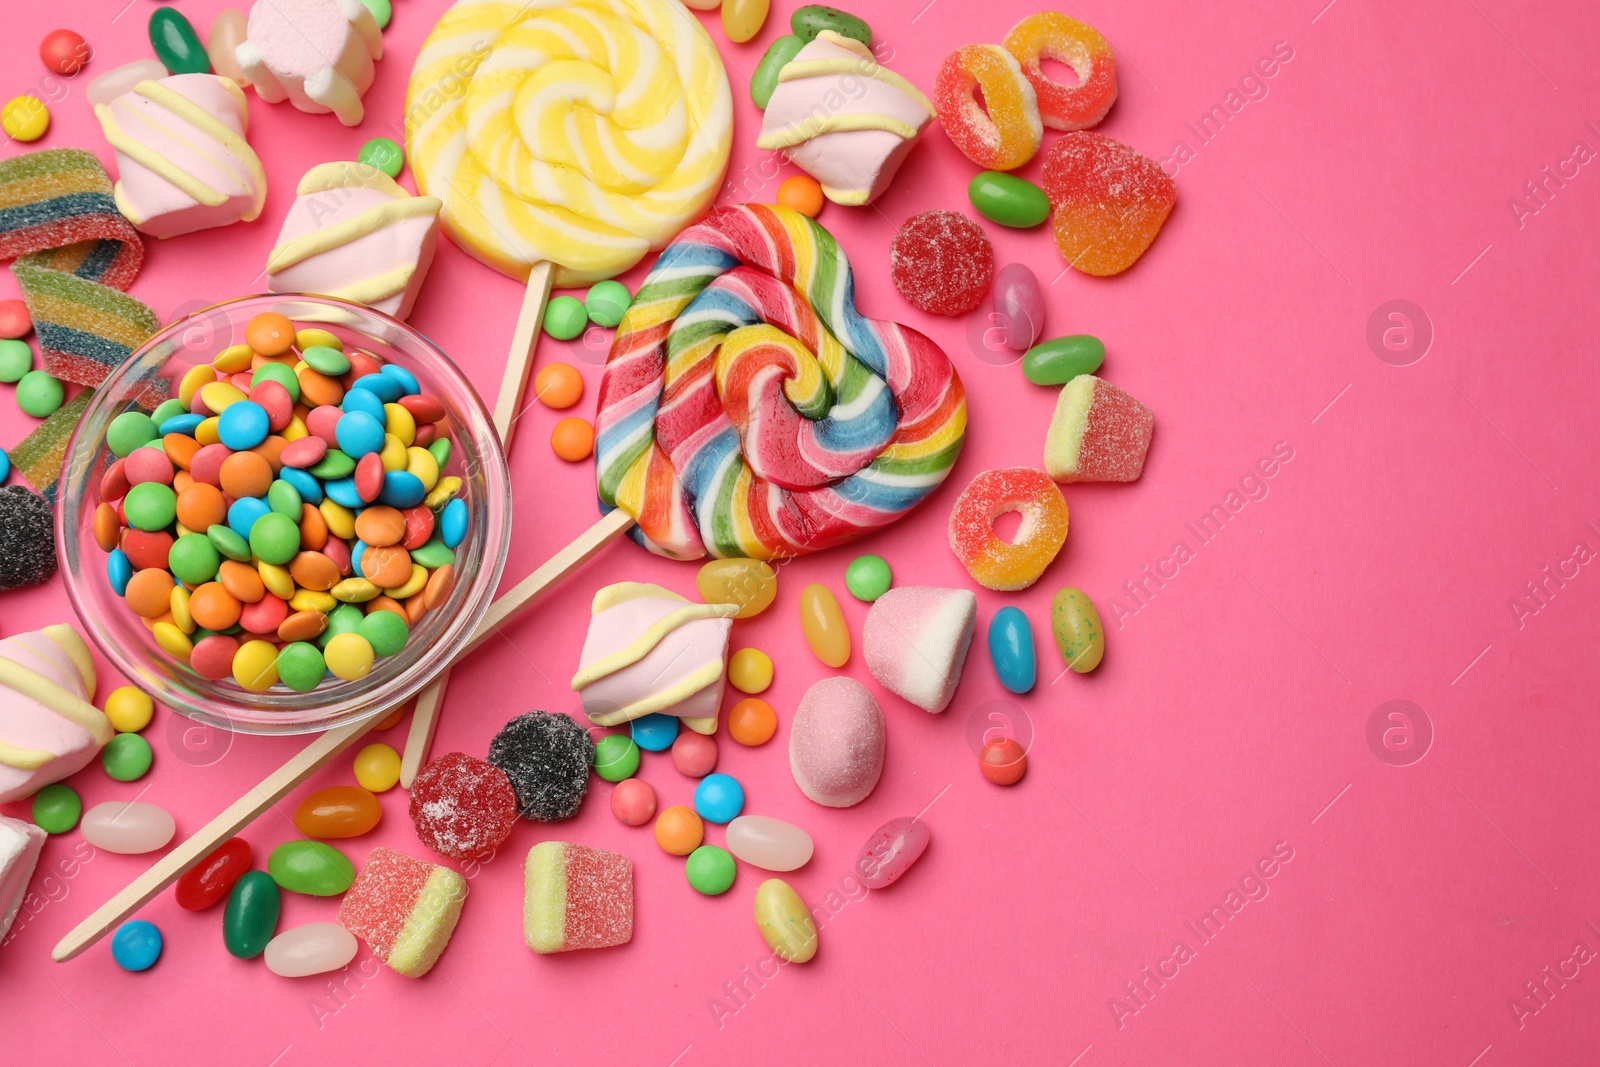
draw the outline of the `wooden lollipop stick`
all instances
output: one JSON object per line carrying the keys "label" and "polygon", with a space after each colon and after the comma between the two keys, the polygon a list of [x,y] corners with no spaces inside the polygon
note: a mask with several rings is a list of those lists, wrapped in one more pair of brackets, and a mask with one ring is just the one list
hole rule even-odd
{"label": "wooden lollipop stick", "polygon": [[[161,859],[72,930],[52,951],[52,958],[61,963],[79,955],[311,775],[369,731],[383,716],[379,715],[359,724],[335,728],[322,734],[245,795]],[[618,508],[601,519],[559,553],[496,600],[457,656],[469,654],[544,593],[627,530],[634,520]]]}

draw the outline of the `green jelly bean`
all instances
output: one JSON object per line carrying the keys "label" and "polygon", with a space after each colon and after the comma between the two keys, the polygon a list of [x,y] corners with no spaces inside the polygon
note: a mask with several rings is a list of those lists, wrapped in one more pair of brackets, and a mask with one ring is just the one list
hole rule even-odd
{"label": "green jelly bean", "polygon": [[106,431],[106,444],[117,457],[127,457],[136,449],[159,438],[158,424],[152,417],[141,411],[125,411],[112,420]]}
{"label": "green jelly bean", "polygon": [[688,856],[685,873],[690,886],[697,891],[708,896],[720,895],[730,889],[736,880],[737,870],[733,857],[724,849],[711,845],[701,845]]}
{"label": "green jelly bean", "polygon": [[452,445],[450,439],[446,437],[439,437],[428,445],[427,449],[434,458],[442,471],[447,466],[452,450]]}
{"label": "green jelly bean", "polygon": [[322,842],[295,840],[278,845],[269,855],[268,868],[272,879],[281,889],[313,896],[334,896],[344,893],[354,881],[355,873],[351,861],[339,850]]}
{"label": "green jelly bean", "polygon": [[32,803],[32,821],[49,834],[59,834],[71,831],[77,824],[82,814],[82,800],[75,790],[64,784],[56,783],[44,787],[34,797]]}
{"label": "green jelly bean", "polygon": [[320,479],[326,480],[348,477],[355,469],[357,461],[337,448],[330,448],[321,460],[308,469],[309,473]]}
{"label": "green jelly bean", "polygon": [[[389,137],[375,137],[365,143],[358,153],[358,161],[377,168],[391,178],[397,177],[404,166],[404,154],[400,145]],[[386,0],[372,0],[373,4],[382,2],[385,13],[390,8]]]}
{"label": "green jelly bean", "polygon": [[32,350],[26,341],[11,339],[0,340],[0,383],[16,383],[32,369],[33,355]]}
{"label": "green jelly bean", "polygon": [[847,566],[845,581],[848,591],[857,599],[866,602],[873,602],[888,591],[892,583],[892,574],[888,563],[881,557],[870,553],[856,558]]}
{"label": "green jelly bean", "polygon": [[595,771],[602,779],[611,782],[619,782],[631,777],[638,769],[641,757],[638,745],[631,737],[621,734],[611,734],[601,739],[595,748]]}
{"label": "green jelly bean", "polygon": [[61,382],[42,370],[32,370],[23,375],[18,382],[15,393],[17,402],[24,413],[36,418],[44,418],[54,413],[61,405],[64,399],[64,387]]}
{"label": "green jelly bean", "polygon": [[[278,678],[293,691],[307,692],[316,688],[322,681],[326,673],[326,667],[323,655],[316,645],[306,642],[293,642],[284,646],[279,653],[277,661]],[[378,614],[393,614],[387,611]]]}
{"label": "green jelly bean", "polygon": [[545,333],[558,340],[570,340],[579,336],[588,324],[588,314],[583,302],[571,296],[559,296],[550,300],[545,312],[543,327]]}
{"label": "green jelly bean", "polygon": [[632,296],[624,285],[614,280],[604,280],[594,284],[586,294],[584,302],[589,320],[600,326],[611,328],[618,326],[632,301]]}
{"label": "green jelly bean", "polygon": [[410,555],[414,563],[419,564],[430,570],[435,569],[446,564],[453,564],[455,560],[454,552],[440,540],[435,539],[427,542],[418,548],[411,550]]}
{"label": "green jelly bean", "polygon": [[223,918],[223,935],[225,947],[230,954],[241,959],[253,959],[262,953],[275,932],[281,904],[280,890],[272,877],[265,872],[252,870],[245,873],[231,889],[225,907]]}
{"label": "green jelly bean", "polygon": [[208,73],[211,69],[208,54],[193,26],[185,16],[171,7],[160,6],[151,14],[148,25],[148,36],[156,57],[171,74]]}
{"label": "green jelly bean", "polygon": [[287,564],[300,549],[300,533],[296,521],[276,511],[271,511],[255,521],[250,530],[249,543],[251,550],[260,561],[281,566]]}
{"label": "green jelly bean", "polygon": [[251,558],[251,549],[245,538],[224,523],[216,523],[208,529],[205,536],[220,555],[235,561],[248,562]]}
{"label": "green jelly bean", "polygon": [[813,41],[823,30],[830,30],[842,36],[855,39],[870,48],[872,41],[872,31],[866,22],[858,17],[837,9],[821,5],[808,5],[796,9],[791,17],[790,23],[793,33],[804,42]]}
{"label": "green jelly bean", "polygon": [[128,782],[137,780],[149,771],[153,761],[153,753],[150,744],[137,733],[117,733],[102,751],[102,765],[107,774],[117,781]]}
{"label": "green jelly bean", "polygon": [[267,494],[267,502],[272,511],[298,522],[303,513],[301,495],[293,485],[280,479],[272,482]]}
{"label": "green jelly bean", "polygon": [[[169,551],[168,565],[174,576],[185,585],[192,588],[209,581],[217,574],[220,563],[220,553],[208,534],[195,532],[182,535],[176,540]],[[248,559],[248,546],[244,551]],[[238,537],[232,530],[228,532]]]}
{"label": "green jelly bean", "polygon": [[393,611],[376,611],[364,616],[358,628],[358,633],[370,643],[376,656],[383,657],[394,655],[403,649],[408,640],[409,630],[407,622]]}
{"label": "green jelly bean", "polygon": [[264,381],[276,381],[287,390],[293,403],[299,403],[301,395],[299,381],[291,368],[278,363],[265,363],[254,371],[251,381],[253,387]]}
{"label": "green jelly bean", "polygon": [[766,108],[778,83],[778,75],[782,67],[794,58],[807,42],[794,35],[783,35],[774,40],[758,63],[750,83],[750,96],[755,105],[762,110]]}
{"label": "green jelly bean", "polygon": [[344,375],[351,369],[351,363],[347,355],[341,351],[330,346],[315,345],[306,347],[301,354],[301,358],[314,370],[322,374],[335,377]]}
{"label": "green jelly bean", "polygon": [[157,482],[146,482],[132,487],[124,497],[124,509],[129,525],[142,531],[160,531],[173,523],[176,513],[176,494],[170,486]]}
{"label": "green jelly bean", "polygon": [[1031,228],[1044,222],[1050,214],[1050,200],[1040,187],[1026,180],[1013,175],[994,171],[982,171],[969,181],[968,192],[969,198],[975,208],[988,219],[1004,226],[1021,229]]}
{"label": "green jelly bean", "polygon": [[1023,357],[1023,374],[1028,381],[1040,385],[1063,385],[1079,375],[1096,373],[1103,361],[1105,353],[1103,342],[1091,335],[1070,335],[1043,342],[1029,349]]}

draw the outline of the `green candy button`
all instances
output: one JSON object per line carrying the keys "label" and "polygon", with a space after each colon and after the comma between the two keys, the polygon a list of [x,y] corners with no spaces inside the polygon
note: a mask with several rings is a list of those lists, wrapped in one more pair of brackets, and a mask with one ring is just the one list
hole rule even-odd
{"label": "green candy button", "polygon": [[688,858],[685,871],[690,887],[703,894],[713,896],[722,894],[732,887],[737,875],[736,865],[732,856],[724,849],[711,845],[701,845],[692,852]]}
{"label": "green candy button", "polygon": [[866,602],[873,602],[888,591],[892,583],[892,574],[889,565],[882,557],[870,553],[856,558],[848,565],[845,576],[846,588],[856,599]]}
{"label": "green candy button", "polygon": [[613,280],[604,280],[594,284],[587,293],[584,302],[589,320],[602,327],[611,328],[618,326],[632,301],[632,297],[625,285]]}
{"label": "green candy button", "polygon": [[557,340],[570,340],[579,336],[588,323],[588,313],[583,302],[571,296],[559,296],[550,300],[545,313],[543,326],[546,333]]}
{"label": "green candy button", "polygon": [[306,347],[301,354],[302,358],[313,370],[328,376],[342,376],[351,369],[351,363],[347,355],[341,351],[330,346],[315,345]]}
{"label": "green candy button", "polygon": [[394,655],[403,649],[408,639],[409,629],[405,620],[392,611],[380,610],[364,616],[356,631],[370,643],[376,656],[383,657]]}
{"label": "green candy button", "polygon": [[640,750],[636,742],[628,735],[613,734],[602,738],[595,748],[595,771],[602,779],[611,782],[619,782],[633,776],[640,764]]}
{"label": "green candy button", "polygon": [[[220,554],[209,535],[200,533],[188,533],[178,538],[169,550],[168,565],[174,576],[191,589],[212,579],[217,574],[220,563]],[[235,538],[239,536],[229,529]]]}
{"label": "green candy button", "polygon": [[294,642],[284,646],[280,652],[277,661],[278,678],[293,691],[307,692],[316,688],[322,681],[327,671],[323,655],[316,645],[306,642]]}
{"label": "green candy button", "polygon": [[[357,161],[377,168],[391,178],[396,178],[404,166],[404,155],[401,147],[395,140],[385,137],[375,137],[365,143],[359,152]],[[377,8],[380,3],[384,14],[379,21],[380,28],[387,24],[390,8],[389,0],[372,0],[368,5],[377,17]]]}
{"label": "green candy button", "polygon": [[77,824],[82,812],[82,799],[71,787],[59,783],[44,786],[34,797],[32,803],[32,821],[49,834],[60,834],[72,830]]}
{"label": "green candy button", "polygon": [[107,774],[116,781],[131,782],[143,777],[149,770],[153,761],[153,752],[149,743],[137,733],[117,733],[102,751],[102,765]]}
{"label": "green candy button", "polygon": [[18,382],[16,390],[17,404],[27,414],[36,418],[44,418],[54,413],[61,405],[64,399],[64,387],[61,382],[42,370],[33,370],[24,374]]}
{"label": "green candy button", "polygon": [[173,523],[176,515],[176,495],[171,486],[157,482],[146,482],[131,487],[124,499],[124,510],[130,526],[143,531],[160,531]]}
{"label": "green candy button", "polygon": [[26,341],[12,339],[0,340],[0,383],[16,383],[32,369],[33,355],[31,348]]}
{"label": "green candy button", "polygon": [[300,549],[300,533],[297,523],[286,515],[272,511],[258,518],[250,528],[249,544],[254,555],[262,562],[281,566],[288,563]]}

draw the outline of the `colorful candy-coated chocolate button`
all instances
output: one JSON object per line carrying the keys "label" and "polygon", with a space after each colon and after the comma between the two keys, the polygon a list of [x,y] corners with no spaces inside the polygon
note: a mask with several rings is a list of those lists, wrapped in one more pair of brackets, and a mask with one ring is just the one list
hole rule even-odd
{"label": "colorful candy-coated chocolate button", "polygon": [[1023,373],[1027,380],[1038,385],[1062,385],[1081,375],[1096,373],[1103,363],[1105,352],[1104,343],[1091,335],[1069,335],[1040,343],[1027,350],[1023,358]]}
{"label": "colorful candy-coated chocolate button", "polygon": [[926,824],[916,817],[902,816],[889,821],[877,829],[865,842],[856,859],[856,870],[863,883],[870,889],[885,888],[900,878],[920,857],[928,846],[930,835]]}
{"label": "colorful candy-coated chocolate button", "polygon": [[732,887],[737,876],[736,865],[732,856],[725,849],[712,845],[701,845],[690,854],[686,864],[685,873],[690,886],[698,892],[710,896],[720,895]]}
{"label": "colorful candy-coated chocolate button", "polygon": [[266,640],[250,640],[242,643],[235,654],[232,666],[232,673],[235,681],[250,692],[264,692],[278,682],[277,661],[278,649]]}
{"label": "colorful candy-coated chocolate button", "polygon": [[152,417],[140,411],[126,411],[114,418],[106,429],[105,441],[107,446],[117,457],[127,457],[138,448],[160,437],[159,427]]}
{"label": "colorful candy-coated chocolate button", "polygon": [[324,649],[327,668],[336,676],[349,682],[360,679],[370,672],[375,658],[375,653],[371,644],[366,638],[355,632],[339,633],[329,641]]}
{"label": "colorful candy-coated chocolate button", "polygon": [[569,462],[578,462],[586,459],[593,453],[594,433],[592,425],[586,420],[576,417],[569,417],[558,421],[552,431],[551,443],[552,449],[558,457]]}
{"label": "colorful candy-coated chocolate button", "polygon": [[809,646],[820,661],[832,668],[843,667],[849,660],[851,649],[851,638],[838,602],[831,590],[819,583],[812,583],[802,591],[799,608],[802,630]]}
{"label": "colorful candy-coated chocolate button", "polygon": [[755,815],[741,815],[728,824],[725,836],[728,850],[738,859],[769,871],[785,872],[797,869],[809,862],[815,846],[809,834],[798,826],[771,817]]}
{"label": "colorful candy-coated chocolate button", "polygon": [[90,59],[92,54],[85,39],[79,34],[69,29],[58,29],[50,32],[42,39],[39,50],[41,60],[48,69],[58,74],[69,76],[76,75]]}
{"label": "colorful candy-coated chocolate button", "polygon": [[26,304],[22,299],[14,299],[0,300],[0,339],[14,340],[26,337],[33,329],[31,317]]}
{"label": "colorful candy-coated chocolate button", "polygon": [[[278,654],[277,669],[280,681],[296,692],[308,692],[315,689],[326,676],[326,664],[322,652],[314,644],[301,640],[285,644]],[[281,634],[281,627],[287,623],[287,617],[277,629]]]}
{"label": "colorful candy-coated chocolate button", "polygon": [[753,103],[762,110],[766,108],[778,83],[778,75],[784,65],[793,59],[807,42],[798,36],[791,34],[778,37],[771,43],[759,62],[750,80],[750,93]]}
{"label": "colorful candy-coated chocolate button", "polygon": [[147,694],[133,686],[121,686],[111,692],[106,699],[104,711],[114,728],[120,732],[139,732],[149,724],[153,715],[154,707],[153,701]]}
{"label": "colorful candy-coated chocolate button", "polygon": [[269,855],[268,870],[274,882],[282,889],[313,896],[334,896],[347,891],[354,880],[354,869],[350,860],[336,848],[317,841],[296,840],[279,844]]}
{"label": "colorful candy-coated chocolate button", "polygon": [[980,214],[997,223],[1012,228],[1031,228],[1044,222],[1049,217],[1050,203],[1045,191],[1031,182],[1013,175],[997,171],[982,171],[971,179],[968,186],[969,199]]}
{"label": "colorful candy-coated chocolate button", "polygon": [[696,812],[706,821],[721,824],[727,823],[740,814],[744,803],[744,792],[741,784],[731,776],[720,773],[712,773],[702,779],[695,789],[694,800]]}
{"label": "colorful candy-coated chocolate button", "polygon": [[8,136],[17,141],[30,142],[37,140],[47,131],[51,116],[44,102],[37,97],[30,94],[11,98],[0,110],[0,126]]}
{"label": "colorful candy-coated chocolate button", "polygon": [[671,758],[676,769],[687,777],[700,778],[708,774],[715,768],[718,757],[718,747],[714,738],[692,731],[682,731],[674,742],[671,749]]}
{"label": "colorful candy-coated chocolate button", "polygon": [[280,891],[272,876],[263,871],[247,871],[235,883],[230,890],[223,918],[224,945],[230,954],[241,959],[253,959],[261,954],[272,937],[276,927],[281,905]]}
{"label": "colorful candy-coated chocolate button", "polygon": [[642,826],[654,818],[657,806],[656,792],[648,783],[636,778],[629,778],[617,784],[611,795],[610,803],[613,814],[622,823],[629,826]]}
{"label": "colorful candy-coated chocolate button", "polygon": [[294,812],[293,821],[300,832],[313,839],[337,839],[361,836],[376,827],[381,817],[381,808],[375,795],[367,789],[355,786],[332,786],[314,792],[301,801]]}
{"label": "colorful candy-coated chocolate button", "polygon": [[[336,922],[313,922],[289,929],[273,937],[264,950],[264,961],[269,971],[281,977],[294,978],[326,973],[342,969],[354,959],[360,947],[355,936]],[[365,0],[370,4],[378,0]]]}
{"label": "colorful candy-coated chocolate button", "polygon": [[807,5],[797,9],[791,14],[790,24],[792,32],[805,43],[814,40],[823,30],[830,30],[843,36],[855,39],[870,48],[872,41],[871,30],[867,23],[858,17],[835,8],[821,5]]}
{"label": "colorful candy-coated chocolate button", "polygon": [[300,537],[298,523],[285,515],[270,511],[257,519],[250,527],[248,538],[252,552],[260,561],[276,565],[288,564],[300,549]]}
{"label": "colorful candy-coated chocolate button", "polygon": [[[404,154],[400,145],[389,137],[375,137],[365,143],[357,154],[359,162],[375,167],[391,178],[397,177],[404,166]],[[387,0],[373,0],[374,3],[381,3],[386,13],[390,10]],[[344,373],[339,371],[328,371],[313,364],[313,368],[328,374],[339,374]]]}
{"label": "colorful candy-coated chocolate button", "polygon": [[687,856],[703,842],[704,826],[701,817],[688,807],[679,805],[666,808],[657,818],[654,830],[656,841],[662,849],[672,855]]}
{"label": "colorful candy-coated chocolate button", "polygon": [[[393,656],[403,649],[407,642],[409,630],[406,620],[390,611],[375,611],[364,617],[358,631],[359,635],[367,640],[377,657]],[[402,598],[402,593],[396,593],[396,599]],[[412,595],[416,590],[403,595]]]}
{"label": "colorful candy-coated chocolate button", "polygon": [[814,957],[818,946],[817,930],[809,909],[793,888],[782,879],[767,879],[758,887],[754,901],[754,915],[757,926],[767,944],[779,957],[792,963],[805,963]]}
{"label": "colorful candy-coated chocolate button", "polygon": [[133,574],[133,567],[127,555],[120,549],[114,549],[108,554],[106,567],[108,582],[113,591],[120,597],[124,595],[128,584]]}
{"label": "colorful candy-coated chocolate button", "polygon": [[162,934],[155,925],[145,920],[136,919],[124,923],[114,932],[111,943],[111,950],[114,961],[126,971],[137,972],[146,970],[155,964],[161,955],[163,944]]}
{"label": "colorful candy-coated chocolate button", "polygon": [[614,734],[602,738],[595,748],[595,771],[605,781],[618,782],[633,776],[640,764],[640,748],[629,736]]}
{"label": "colorful candy-coated chocolate button", "polygon": [[1026,752],[1018,742],[1008,737],[998,737],[987,740],[979,754],[979,768],[985,778],[995,784],[1005,786],[1014,785],[1024,777],[1027,767]]}
{"label": "colorful candy-coated chocolate button", "polygon": [[743,648],[734,652],[730,658],[728,669],[728,681],[739,691],[750,694],[757,694],[766,690],[771,684],[773,676],[773,662],[764,652],[751,648]]}
{"label": "colorful candy-coated chocolate button", "polygon": [[49,834],[60,834],[70,831],[77,825],[82,813],[82,800],[78,793],[70,787],[61,783],[54,783],[39,790],[32,799],[31,816],[33,822]]}
{"label": "colorful candy-coated chocolate button", "polygon": [[721,20],[724,33],[731,42],[743,43],[752,39],[759,33],[767,18],[770,10],[770,0],[723,0],[721,11]]}
{"label": "colorful candy-coated chocolate button", "polygon": [[739,605],[739,611],[734,617],[740,619],[752,618],[767,609],[775,598],[777,590],[777,576],[770,564],[760,560],[734,557],[707,561],[698,571],[696,581],[698,591],[706,603],[729,603]]}
{"label": "colorful candy-coated chocolate button", "polygon": [[619,324],[632,302],[632,296],[622,283],[609,279],[596,282],[585,295],[584,302],[588,320],[603,327],[614,328]]}
{"label": "colorful candy-coated chocolate button", "polygon": [[988,646],[991,660],[997,676],[1004,687],[1014,693],[1026,693],[1032,689],[1036,680],[1036,664],[1032,628],[1027,616],[1015,606],[1007,606],[1000,609],[991,620],[988,632]]}
{"label": "colorful candy-coated chocolate button", "polygon": [[185,16],[172,7],[160,6],[151,14],[148,26],[148,36],[156,57],[171,74],[206,73],[211,71],[209,57],[194,28]]}
{"label": "colorful candy-coated chocolate button", "polygon": [[1098,666],[1104,654],[1104,629],[1095,604],[1080,590],[1070,586],[1059,591],[1053,599],[1051,608],[1052,630],[1059,650],[1070,669],[1077,673],[1088,673]]}
{"label": "colorful candy-coated chocolate button", "polygon": [[118,781],[128,782],[137,780],[149,771],[153,760],[153,752],[149,743],[137,733],[119,733],[108,742],[101,754],[103,768],[110,777]]}
{"label": "colorful candy-coated chocolate button", "polygon": [[32,369],[33,355],[31,347],[27,342],[11,338],[0,340],[0,383],[16,383]]}
{"label": "colorful candy-coated chocolate button", "polygon": [[674,716],[656,713],[643,716],[630,721],[629,725],[631,737],[641,750],[653,752],[665,751],[671,747],[679,732],[680,720]]}
{"label": "colorful candy-coated chocolate button", "polygon": [[24,413],[36,418],[45,418],[60,408],[64,398],[64,385],[44,370],[32,370],[22,376],[17,385],[15,394],[18,405]]}
{"label": "colorful candy-coated chocolate button", "polygon": [[758,746],[771,739],[777,728],[777,715],[769,703],[754,697],[747,697],[736,702],[728,711],[726,724],[729,735],[738,743],[748,746]]}
{"label": "colorful candy-coated chocolate button", "polygon": [[374,793],[385,792],[398,784],[401,765],[399,753],[389,745],[381,743],[372,743],[362,748],[355,758],[353,771],[357,781],[362,787]]}
{"label": "colorful candy-coated chocolate button", "polygon": [[588,314],[583,302],[571,296],[558,296],[551,299],[547,305],[544,317],[544,331],[552,337],[559,340],[570,340],[579,336],[588,324]]}
{"label": "colorful candy-coated chocolate button", "polygon": [[808,175],[801,174],[788,177],[780,184],[776,198],[777,204],[813,218],[819,215],[825,203],[825,196],[820,183]]}
{"label": "colorful candy-coated chocolate button", "polygon": [[[438,527],[442,543],[448,548],[453,549],[463,541],[467,532],[469,516],[465,502],[459,499],[448,502],[439,514]],[[412,557],[416,562],[415,551]]]}
{"label": "colorful candy-coated chocolate button", "polygon": [[136,529],[148,531],[160,531],[172,524],[176,516],[176,495],[170,486],[156,482],[148,482],[132,486],[124,499],[123,510],[129,525]]}
{"label": "colorful candy-coated chocolate button", "polygon": [[845,581],[847,589],[856,599],[866,602],[873,602],[888,591],[892,584],[892,573],[887,561],[880,556],[867,554],[858,557],[849,564],[846,570]]}
{"label": "colorful candy-coated chocolate button", "polygon": [[223,898],[250,868],[253,856],[249,843],[239,838],[230,838],[210,853],[195,866],[179,878],[175,886],[175,898],[180,907],[192,911],[204,910]]}

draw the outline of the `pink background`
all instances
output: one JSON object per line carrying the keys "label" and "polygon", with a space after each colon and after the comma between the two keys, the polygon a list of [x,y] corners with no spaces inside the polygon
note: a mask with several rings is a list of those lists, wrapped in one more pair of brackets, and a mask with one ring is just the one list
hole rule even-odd
{"label": "pink background", "polygon": [[[800,795],[784,765],[789,714],[823,669],[800,639],[795,603],[812,579],[836,588],[856,634],[866,607],[842,595],[849,548],[786,566],[775,608],[734,633],[776,659],[780,735],[758,750],[723,742],[721,769],[744,780],[749,810],[797,821],[817,838],[816,858],[791,880],[811,904],[827,906],[867,833],[891,817],[925,810],[934,843],[917,868],[887,892],[835,896],[817,959],[760,985],[743,972],[768,954],[749,917],[758,871],[721,898],[698,897],[645,831],[617,824],[599,782],[578,821],[555,827],[526,824],[480,869],[450,951],[424,981],[396,977],[363,952],[346,976],[288,981],[222,951],[219,912],[186,914],[165,894],[141,913],[164,930],[166,955],[149,974],[120,972],[104,943],[62,967],[47,958],[54,941],[143,868],[145,859],[92,853],[76,832],[49,842],[28,908],[0,955],[6,1062],[473,1063],[1020,1063],[1543,1064],[1591,1059],[1600,1034],[1596,981],[1556,981],[1600,949],[1593,652],[1600,575],[1568,558],[1600,549],[1593,420],[1593,302],[1600,179],[1569,159],[1577,141],[1600,148],[1593,16],[1574,3],[1532,12],[1505,0],[1194,5],[1090,2],[1064,9],[1099,25],[1119,53],[1121,98],[1102,130],[1177,168],[1174,143],[1187,142],[1177,210],[1145,261],[1116,280],[1066,274],[1048,286],[1051,333],[1096,333],[1109,348],[1104,374],[1158,412],[1146,478],[1132,486],[1066,488],[1073,519],[1069,545],[1035,589],[1012,596],[979,592],[980,632],[955,704],[934,718],[879,690],[892,733],[884,780],[858,808],[824,811]],[[905,523],[858,546],[888,557],[902,581],[970,585],[943,543],[949,506],[969,477],[994,466],[1038,465],[1054,395],[974,352],[966,321],[936,320],[908,308],[887,280],[888,241],[905,217],[933,206],[968,210],[962,186],[975,169],[933,128],[896,186],[873,208],[822,213],[855,262],[862,309],[923,328],[949,351],[968,387],[972,433],[950,483]],[[443,0],[399,0],[362,128],[251,100],[251,133],[272,181],[261,221],[155,244],[134,292],[162,314],[259,289],[259,272],[301,171],[353,153],[399,114],[411,60]],[[591,593],[624,576],[692,592],[694,571],[618,544],[456,673],[435,750],[481,753],[504,720],[530,708],[576,711],[569,687]],[[546,837],[624,851],[637,861],[637,937],[620,950],[539,959],[521,942],[521,857]],[[149,730],[158,764],[145,782],[121,786],[93,766],[72,780],[88,803],[134,796],[169,807],[188,833],[294,751],[298,742],[197,734],[164,710]],[[491,394],[498,383],[519,286],[444,246],[413,318]],[[508,585],[593,521],[592,470],[556,461],[546,443],[557,413],[532,407],[512,453],[518,505]],[[1034,4],[887,0],[863,8],[897,70],[928,91],[943,55],[971,39],[995,41]],[[91,74],[144,54],[148,0],[79,7],[12,3],[0,56],[7,98],[43,78],[33,42],[69,20],[98,50]],[[756,42],[731,46],[710,16],[738,102],[728,201],[770,200],[788,169],[757,150],[746,77],[795,4],[783,0]],[[1111,627],[1105,664],[1091,677],[1063,677],[1046,628],[1050,595],[1067,583],[1089,591]],[[1004,695],[982,650],[983,626],[1004,602],[1027,610],[1037,630],[1042,683],[1025,698]],[[966,736],[994,702],[1033,737],[1028,778],[1006,791],[980,778]],[[1435,736],[1421,762],[1386,764],[1366,739],[1374,709],[1395,698],[1419,704]],[[1432,344],[1380,360],[1366,342],[1369,316],[1393,299],[1413,301],[1431,323]],[[1209,944],[1187,930],[1274,849],[1292,856]],[[1206,144],[1189,128],[1281,43],[1293,53]],[[1000,262],[1026,262],[1048,284],[1063,271],[1049,234],[989,227]],[[84,145],[111,159],[75,80],[41,146]],[[5,633],[67,619],[70,611],[57,584],[6,596]],[[345,757],[245,833],[259,856],[296,835],[287,815],[308,788],[351,781]],[[592,346],[543,341],[538,359],[574,362],[591,386],[578,411],[589,416],[607,338]],[[378,842],[422,855],[395,790],[378,833],[350,845],[357,862]],[[1207,544],[1185,526],[1242,485],[1256,496]],[[1183,540],[1193,556],[1139,602],[1123,591]],[[693,783],[650,754],[642,773],[668,802],[687,802]],[[1508,604],[1549,565],[1566,583],[1519,621]],[[1549,165],[1570,175],[1519,218],[1507,204]],[[335,902],[289,896],[281,926],[334,917]],[[32,422],[0,402],[0,441],[15,443]],[[1293,455],[1261,483],[1246,478],[1274,448]],[[202,33],[221,4],[183,0]],[[1176,940],[1193,952],[1171,977]],[[874,686],[856,654],[845,671]]]}

